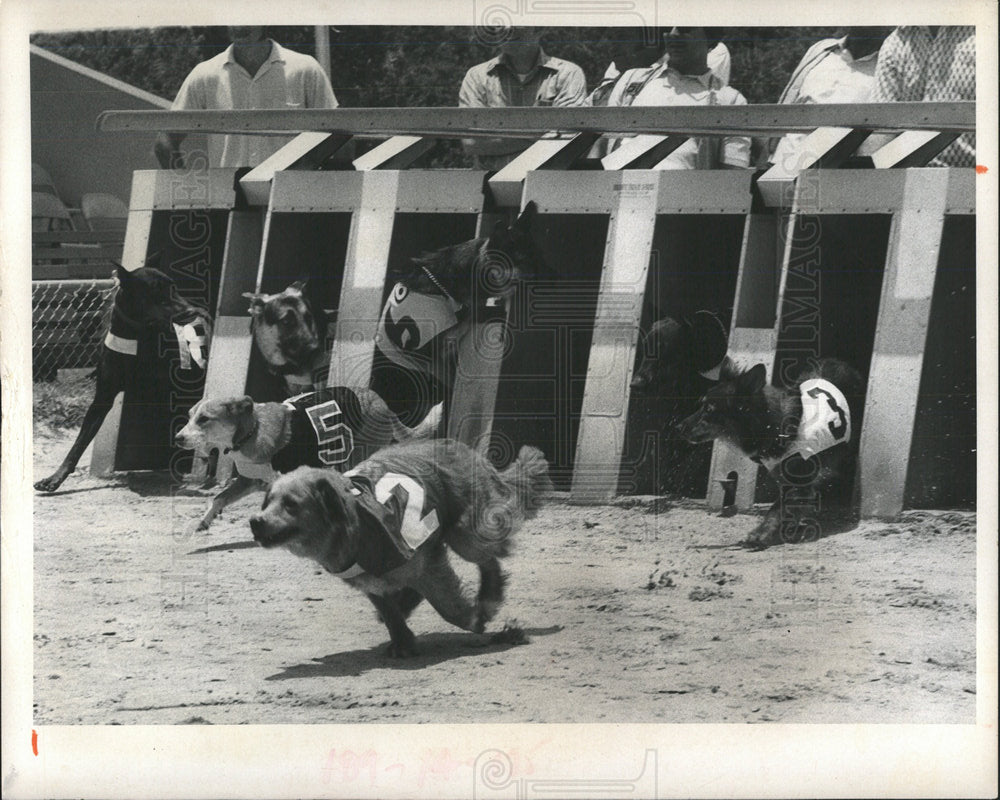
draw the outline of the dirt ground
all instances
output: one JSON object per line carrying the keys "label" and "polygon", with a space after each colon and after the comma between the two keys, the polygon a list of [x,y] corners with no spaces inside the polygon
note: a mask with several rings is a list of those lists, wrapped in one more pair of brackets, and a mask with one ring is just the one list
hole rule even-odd
{"label": "dirt ground", "polygon": [[[260,496],[232,505],[207,533],[193,533],[194,523],[209,495],[172,489],[163,475],[139,474],[98,481],[78,470],[57,494],[34,500],[34,707],[36,724],[319,723],[390,722],[820,722],[973,723],[975,715],[975,513],[910,512],[894,523],[868,522],[814,542],[753,552],[735,546],[756,521],[750,514],[723,518],[695,504],[631,498],[610,506],[580,507],[556,499],[521,531],[508,561],[508,599],[491,632],[514,620],[527,636],[523,644],[459,631],[422,604],[410,620],[423,654],[410,660],[391,660],[382,653],[389,637],[365,598],[303,559],[253,546],[246,520]],[[68,449],[73,431],[35,431],[35,479],[49,473]]]}

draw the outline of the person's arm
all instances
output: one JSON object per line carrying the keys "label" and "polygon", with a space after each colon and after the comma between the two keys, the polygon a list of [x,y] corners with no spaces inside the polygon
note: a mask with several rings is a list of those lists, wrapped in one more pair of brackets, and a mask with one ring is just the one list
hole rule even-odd
{"label": "person's arm", "polygon": [[154,154],[162,169],[185,169],[185,163],[183,155],[180,151],[180,146],[187,135],[183,133],[163,132],[158,135],[154,145]]}
{"label": "person's arm", "polygon": [[[751,153],[751,138],[747,136],[727,136],[722,139],[719,151],[719,162],[716,166],[721,169],[745,169],[750,167]],[[736,92],[731,105],[747,105],[747,101],[741,93]]]}
{"label": "person's arm", "polygon": [[[474,156],[486,156],[507,155],[524,149],[526,143],[522,140],[512,139],[506,139],[499,137],[479,137],[462,139],[463,145],[467,153]],[[489,106],[484,79],[474,67],[467,71],[459,91],[458,103],[459,107],[474,108],[485,108]]]}
{"label": "person's arm", "polygon": [[309,74],[310,79],[307,85],[306,98],[306,108],[333,109],[339,106],[329,78],[317,61],[314,69]]}
{"label": "person's arm", "polygon": [[572,69],[567,70],[562,79],[552,103],[553,107],[561,107],[584,106],[587,98],[586,81],[583,71],[577,65],[572,65]]}
{"label": "person's arm", "polygon": [[896,102],[908,100],[918,100],[922,98],[906,96],[905,88],[903,79],[904,69],[901,41],[898,35],[898,31],[894,31],[882,45],[877,58],[872,96],[872,102]]}
{"label": "person's arm", "polygon": [[[904,85],[904,55],[902,51],[902,42],[896,28],[883,43],[878,53],[870,102],[875,103],[895,102],[914,99],[919,101],[919,97],[907,97]],[[876,132],[870,135],[858,150],[858,155],[870,155],[894,139],[894,134]]]}
{"label": "person's arm", "polygon": [[[186,165],[183,155],[180,151],[180,147],[187,134],[175,132],[161,132],[154,141],[153,152],[162,169],[184,169]],[[203,109],[207,107],[203,95],[200,91],[197,77],[198,65],[188,75],[182,84],[172,105],[171,110]]]}

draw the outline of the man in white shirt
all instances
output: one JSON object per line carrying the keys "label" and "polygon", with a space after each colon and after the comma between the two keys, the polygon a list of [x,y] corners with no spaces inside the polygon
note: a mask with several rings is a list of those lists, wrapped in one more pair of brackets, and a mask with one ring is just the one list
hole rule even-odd
{"label": "man in white shirt", "polygon": [[[229,26],[228,31],[232,44],[223,53],[195,66],[182,84],[171,110],[229,110],[319,108],[334,108],[338,105],[328,77],[315,58],[282,47],[265,36],[261,26]],[[209,135],[209,167],[230,167],[257,166],[287,143],[290,136]],[[179,149],[185,133],[160,133],[154,147],[154,153],[163,168],[184,168],[184,159]]]}
{"label": "man in white shirt", "polygon": [[[607,106],[743,105],[748,102],[740,92],[725,84],[710,70],[707,54],[719,43],[719,29],[672,27],[664,34],[665,50],[659,62],[648,68],[628,70],[618,79],[608,97]],[[750,138],[742,136],[691,137],[654,167],[659,170],[693,169],[746,168],[750,163]],[[635,139],[647,139],[652,143],[661,140],[660,136],[644,135]],[[625,140],[617,139],[610,142],[609,153]]]}
{"label": "man in white shirt", "polygon": [[[878,51],[890,29],[884,28],[861,27],[848,29],[842,37],[821,40],[808,50],[793,73],[779,100],[783,104],[861,103],[870,102],[874,84]],[[798,146],[806,134],[788,134],[771,140],[771,163],[793,169],[798,158]]]}

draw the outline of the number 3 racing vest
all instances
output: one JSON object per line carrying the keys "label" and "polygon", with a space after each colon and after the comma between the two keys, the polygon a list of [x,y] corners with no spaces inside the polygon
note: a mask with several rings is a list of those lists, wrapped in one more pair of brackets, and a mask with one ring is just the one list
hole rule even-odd
{"label": "number 3 racing vest", "polygon": [[789,449],[779,456],[760,460],[770,472],[787,458],[797,454],[806,459],[835,446],[850,441],[852,433],[849,404],[843,394],[832,382],[817,378],[804,381],[800,386],[802,412],[796,437]]}

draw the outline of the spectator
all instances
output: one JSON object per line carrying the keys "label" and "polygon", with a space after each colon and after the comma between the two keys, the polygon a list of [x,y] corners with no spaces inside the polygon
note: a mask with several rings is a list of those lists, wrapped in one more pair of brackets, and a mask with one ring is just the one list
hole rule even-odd
{"label": "spectator", "polygon": [[[580,67],[568,61],[548,55],[541,46],[541,30],[534,28],[512,28],[496,57],[472,67],[467,71],[460,88],[458,106],[474,108],[528,106],[583,106],[586,94],[586,79]],[[466,151],[475,156],[477,168],[497,169],[512,160],[526,145],[524,140],[491,137],[465,140]]]}
{"label": "spectator", "polygon": [[[228,31],[232,44],[222,53],[195,66],[184,81],[172,106],[173,110],[208,109],[212,110],[253,109],[335,108],[338,104],[327,76],[315,58],[283,48],[265,35],[261,26],[229,26]],[[291,137],[226,134],[209,136],[209,167],[257,166],[287,143]],[[163,168],[184,168],[184,160],[179,148],[185,133],[161,133],[154,146],[155,155]]]}
{"label": "spectator", "polygon": [[[845,103],[865,103],[871,100],[878,51],[890,29],[873,27],[853,27],[845,30],[839,38],[824,39],[809,48],[794,71],[778,102],[784,104]],[[783,164],[795,158],[797,145],[806,134],[789,134],[782,137],[772,138],[769,143],[770,161],[775,164]]]}
{"label": "spectator", "polygon": [[[635,68],[663,62],[668,56],[661,52],[668,29],[656,29],[658,41],[651,49],[644,41],[626,50],[622,48],[620,52],[616,52],[600,83],[587,98],[587,105],[600,106],[605,105],[615,83],[624,71]],[[720,41],[707,54],[708,69],[717,77],[723,86],[728,86],[731,72],[731,55],[726,45]]]}
{"label": "spectator", "polygon": [[[665,50],[659,61],[651,67],[629,70],[618,79],[608,97],[607,106],[742,105],[748,103],[740,92],[724,84],[709,68],[707,55],[720,41],[720,28],[672,27],[664,34]],[[656,169],[691,169],[744,168],[750,165],[750,138],[743,136],[691,137],[657,165]],[[622,143],[620,139],[611,142],[607,150],[612,151]],[[648,136],[649,142],[657,141],[662,137]]]}
{"label": "spectator", "polygon": [[[872,96],[873,102],[933,101],[974,101],[976,93],[975,58],[975,28],[971,26],[904,26],[897,28],[888,36],[879,53]],[[975,166],[975,134],[963,134],[930,162],[930,166]]]}

